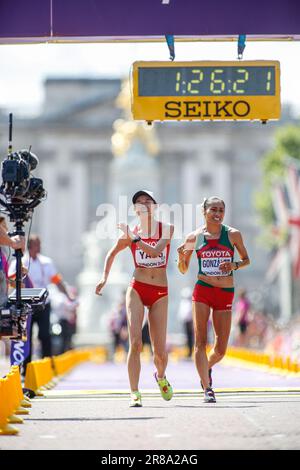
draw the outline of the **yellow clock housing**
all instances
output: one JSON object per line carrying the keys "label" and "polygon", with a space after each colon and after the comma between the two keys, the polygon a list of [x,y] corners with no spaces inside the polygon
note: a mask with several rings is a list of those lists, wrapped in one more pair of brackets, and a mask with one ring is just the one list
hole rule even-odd
{"label": "yellow clock housing", "polygon": [[280,65],[278,61],[204,61],[182,62],[152,62],[140,61],[134,63],[132,69],[132,113],[135,120],[157,121],[176,120],[213,120],[260,120],[264,122],[270,119],[279,119],[281,110],[280,99]]}

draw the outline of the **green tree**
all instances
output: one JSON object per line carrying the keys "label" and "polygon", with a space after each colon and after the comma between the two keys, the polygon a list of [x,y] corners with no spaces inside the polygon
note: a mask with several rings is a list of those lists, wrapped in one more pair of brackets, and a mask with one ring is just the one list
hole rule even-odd
{"label": "green tree", "polygon": [[262,161],[263,176],[262,189],[255,194],[255,206],[258,212],[261,223],[264,229],[261,239],[263,243],[269,246],[279,245],[285,240],[286,234],[282,233],[281,236],[275,237],[272,231],[274,222],[274,213],[272,201],[272,187],[276,181],[284,178],[286,171],[286,164],[289,157],[300,161],[300,126],[288,125],[278,130],[275,135],[275,143],[274,148],[265,155]]}

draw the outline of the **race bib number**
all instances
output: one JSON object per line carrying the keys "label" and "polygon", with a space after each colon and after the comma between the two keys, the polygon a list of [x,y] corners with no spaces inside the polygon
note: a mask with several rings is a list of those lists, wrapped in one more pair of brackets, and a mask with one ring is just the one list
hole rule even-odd
{"label": "race bib number", "polygon": [[137,249],[136,252],[136,262],[139,267],[154,268],[156,268],[161,267],[166,265],[166,256],[167,250],[166,248],[156,257],[152,257],[144,252],[144,251]]}
{"label": "race bib number", "polygon": [[201,270],[205,275],[212,276],[228,276],[228,274],[221,271],[220,271],[219,267],[220,263],[225,262],[232,262],[231,258],[202,258],[201,261]]}

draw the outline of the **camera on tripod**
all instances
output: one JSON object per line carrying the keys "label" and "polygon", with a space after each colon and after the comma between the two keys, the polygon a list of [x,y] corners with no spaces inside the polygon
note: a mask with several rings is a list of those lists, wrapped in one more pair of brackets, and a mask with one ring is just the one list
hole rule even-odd
{"label": "camera on tripod", "polygon": [[1,193],[5,194],[5,196],[27,202],[32,201],[39,200],[45,196],[45,191],[43,187],[43,182],[40,178],[32,177],[29,173],[36,168],[38,164],[38,158],[30,151],[23,150],[9,154],[2,164],[2,178],[3,182],[1,186]]}
{"label": "camera on tripod", "polygon": [[[31,151],[31,149],[12,152],[12,113],[9,116],[9,138],[8,155],[2,163],[2,183],[0,187],[0,204],[3,208],[0,211],[6,213],[14,224],[15,228],[11,236],[26,236],[23,229],[24,223],[32,218],[34,209],[46,197],[46,192],[44,188],[42,179],[34,177],[30,173],[38,166],[38,158]],[[14,292],[9,296],[6,304],[0,306],[0,338],[4,337],[16,340],[26,341],[27,337],[27,317],[33,312],[34,307],[43,305],[48,295],[47,289],[21,289],[22,285],[22,266],[21,259],[23,255],[22,251],[19,249],[14,252],[16,259],[16,287]]]}

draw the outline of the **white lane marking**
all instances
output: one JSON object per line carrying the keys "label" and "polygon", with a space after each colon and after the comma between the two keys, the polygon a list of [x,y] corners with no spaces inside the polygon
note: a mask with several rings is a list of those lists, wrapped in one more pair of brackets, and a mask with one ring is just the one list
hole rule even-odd
{"label": "white lane marking", "polygon": [[42,435],[38,437],[41,437],[39,438],[46,439],[54,439],[57,437],[53,435]]}
{"label": "white lane marking", "polygon": [[153,437],[157,438],[167,438],[171,437],[171,434],[158,434]]}
{"label": "white lane marking", "polygon": [[[300,394],[298,393],[295,394],[291,393],[280,393],[275,393],[251,394],[246,393],[240,394],[217,395],[217,401],[241,401],[246,400],[267,399],[274,398],[279,400],[283,398],[298,398],[299,400]],[[123,396],[100,396],[96,397],[86,396],[69,396],[63,397],[55,397],[39,399],[34,402],[35,405],[39,403],[43,404],[46,403],[69,402],[70,403],[79,402],[88,400],[89,401],[127,401],[129,397]],[[198,395],[182,396],[174,396],[174,399],[181,401],[190,400],[195,400],[201,402],[202,398],[202,394]],[[145,396],[144,398],[146,401],[151,400],[161,400],[161,396]]]}

